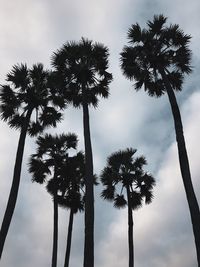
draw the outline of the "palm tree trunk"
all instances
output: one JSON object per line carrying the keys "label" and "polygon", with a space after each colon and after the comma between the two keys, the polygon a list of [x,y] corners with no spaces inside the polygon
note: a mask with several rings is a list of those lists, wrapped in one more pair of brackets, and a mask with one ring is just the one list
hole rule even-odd
{"label": "palm tree trunk", "polygon": [[56,191],[56,195],[55,195],[53,200],[54,210],[54,218],[53,235],[53,242],[52,259],[52,267],[56,267],[57,265],[57,255],[58,239],[58,209],[57,196],[56,198],[57,193]]}
{"label": "palm tree trunk", "polygon": [[13,179],[10,192],[8,201],[1,228],[0,233],[0,258],[1,258],[4,246],[4,245],[8,232],[12,218],[16,204],[18,193],[21,175],[21,170],[23,157],[25,142],[28,127],[32,111],[32,109],[29,109],[26,115],[25,121],[21,129],[16,156],[15,164],[14,169]]}
{"label": "palm tree trunk", "polygon": [[71,248],[72,233],[73,223],[73,215],[74,215],[72,210],[71,208],[70,213],[68,228],[67,244],[66,250],[65,259],[64,267],[68,267],[69,265],[70,252]]}
{"label": "palm tree trunk", "polygon": [[83,99],[83,116],[84,134],[85,150],[86,172],[85,187],[86,185],[85,204],[85,233],[84,254],[84,267],[94,267],[94,198],[93,177],[93,161],[92,150],[90,134],[89,119],[89,114],[88,105]]}
{"label": "palm tree trunk", "polygon": [[185,142],[181,117],[179,109],[174,92],[168,80],[164,70],[161,70],[160,72],[165,83],[168,96],[171,106],[174,122],[175,127],[176,137],[178,148],[179,159],[181,172],[184,186],[189,207],[192,224],[196,247],[198,266],[200,267],[200,214],[199,207],[195,194],[192,183],[189,164]]}
{"label": "palm tree trunk", "polygon": [[132,209],[130,203],[130,191],[128,185],[127,187],[127,191],[128,207],[128,237],[129,253],[129,267],[134,267],[134,251],[133,234],[133,222]]}

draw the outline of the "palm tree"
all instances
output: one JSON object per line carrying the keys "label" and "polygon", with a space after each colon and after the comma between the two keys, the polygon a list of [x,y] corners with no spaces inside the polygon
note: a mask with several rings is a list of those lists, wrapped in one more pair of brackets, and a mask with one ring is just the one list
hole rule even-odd
{"label": "palm tree", "polygon": [[[78,140],[76,134],[60,135],[53,136],[49,134],[45,134],[44,136],[39,136],[36,142],[37,146],[37,152],[31,156],[29,164],[29,170],[33,176],[32,181],[37,182],[41,184],[46,183],[48,192],[53,196],[54,212],[53,242],[52,261],[52,267],[57,267],[57,254],[58,232],[58,204],[62,205],[71,202],[72,211],[74,212],[82,208],[83,202],[78,190],[79,190],[80,182],[77,185],[76,183],[81,176],[82,178],[82,173],[80,173],[80,169],[84,167],[78,165],[84,164],[84,157],[81,152],[75,156],[69,158],[69,149],[76,149]],[[73,190],[76,185],[79,188],[75,191]],[[71,188],[71,183],[75,184],[73,188]],[[77,177],[70,175],[74,174],[73,175],[77,174]]]}
{"label": "palm tree", "polygon": [[59,185],[59,189],[61,193],[61,196],[58,201],[59,205],[70,210],[67,239],[66,251],[65,256],[64,267],[69,267],[69,262],[71,246],[72,234],[74,215],[79,211],[83,211],[84,209],[85,186],[84,182],[85,170],[85,160],[83,152],[78,152],[77,154],[71,157],[68,157],[68,160],[64,164],[61,170],[61,177],[62,179]]}
{"label": "palm tree", "polygon": [[[45,70],[41,63],[35,65],[29,70],[25,64],[13,66],[11,72],[7,74],[7,84],[1,86],[0,99],[0,114],[2,119],[7,122],[11,128],[20,129],[20,134],[16,157],[12,184],[7,205],[2,224],[0,232],[0,259],[3,251],[5,241],[9,228],[16,204],[20,181],[22,161],[23,157],[25,141],[27,133],[31,136],[33,136],[50,126],[56,127],[57,122],[61,121],[61,113],[57,111],[57,105],[54,101],[52,91],[49,87],[49,82],[50,72]],[[58,101],[62,107],[64,107],[64,103],[62,99]]]}
{"label": "palm tree", "polygon": [[146,204],[151,203],[153,197],[152,192],[153,187],[155,184],[154,178],[143,170],[143,166],[147,164],[146,160],[143,156],[135,158],[133,157],[137,150],[131,148],[121,151],[121,150],[112,154],[108,157],[107,162],[107,166],[103,170],[101,174],[101,181],[104,187],[106,188],[102,191],[101,195],[103,199],[114,202],[114,207],[119,208],[123,208],[128,206],[128,233],[129,255],[129,267],[134,267],[134,256],[133,233],[133,216],[132,211],[137,209],[141,207],[144,199]]}
{"label": "palm tree", "polygon": [[60,82],[59,86],[64,95],[65,99],[75,107],[82,107],[83,111],[83,123],[84,133],[85,151],[86,177],[85,184],[86,188],[85,205],[85,232],[84,255],[84,267],[94,267],[94,204],[93,161],[89,120],[89,106],[91,105],[97,107],[99,96],[106,98],[108,97],[108,86],[112,79],[112,75],[107,72],[108,66],[108,50],[104,45],[97,43],[91,43],[93,42],[83,38],[78,42],[68,42],[59,50],[53,54],[52,60],[52,64],[60,78]]}
{"label": "palm tree", "polygon": [[167,18],[162,15],[154,16],[153,22],[148,21],[148,28],[142,30],[138,24],[132,25],[128,32],[129,46],[125,46],[121,54],[121,67],[125,76],[130,80],[134,79],[136,80],[135,89],[138,90],[144,86],[144,90],[151,96],[161,97],[166,92],[168,96],[174,120],[175,129],[177,142],[180,166],[183,182],[189,207],[197,251],[198,266],[200,266],[200,213],[198,203],[194,191],[192,183],[189,165],[180,112],[176,99],[174,91],[182,91],[183,75],[191,73],[191,68],[190,64],[191,58],[191,52],[188,47],[191,37],[183,32],[177,24],[168,26],[165,25]]}

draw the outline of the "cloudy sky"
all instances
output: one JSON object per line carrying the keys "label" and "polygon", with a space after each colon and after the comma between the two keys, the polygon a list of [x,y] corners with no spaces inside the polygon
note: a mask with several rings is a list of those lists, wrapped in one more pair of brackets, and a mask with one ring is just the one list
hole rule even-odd
{"label": "cloudy sky", "polygon": [[[142,26],[156,14],[164,13],[170,23],[178,23],[184,31],[192,36],[191,44],[193,72],[190,77],[186,77],[182,92],[177,95],[182,115],[194,186],[200,203],[200,185],[199,180],[200,166],[199,162],[200,154],[199,146],[200,118],[200,56],[199,52],[200,38],[199,32],[200,24],[199,16],[200,8],[199,0],[188,1],[184,0],[98,0],[18,0],[12,1],[0,0],[0,84],[4,83],[6,74],[15,63],[27,63],[30,68],[33,63],[41,62],[50,69],[50,58],[53,52],[60,48],[66,41],[73,40],[79,41],[81,37],[86,37],[92,40],[104,43],[110,49],[110,70],[113,74],[114,79],[110,87],[110,96],[108,100],[102,100],[97,110],[91,110],[91,131],[93,147],[95,171],[98,175],[105,164],[107,156],[115,151],[129,147],[138,148],[138,155],[145,155],[148,162],[148,169],[156,179],[157,183],[154,200],[152,204],[134,213],[134,225],[135,259],[137,267],[197,267],[192,231],[188,209],[180,175],[172,118],[167,96],[155,100],[142,92],[135,92],[133,85],[123,77],[119,67],[119,53],[127,42],[126,33],[131,24],[138,22]],[[27,138],[19,197],[13,219],[7,239],[1,263],[1,267],[33,267],[38,266],[45,267],[50,266],[52,245],[52,202],[50,197],[43,186],[31,183],[31,178],[27,171],[27,160],[29,155],[34,152],[34,140]],[[128,265],[127,224],[127,210],[117,210],[113,208],[111,203],[103,202],[99,197],[100,189],[96,189],[95,204],[95,267],[123,267]],[[3,216],[11,183],[19,133],[11,129],[4,123],[0,121],[0,224]],[[71,267],[81,267],[83,260],[83,213],[75,217],[71,258]],[[82,111],[70,108],[65,111],[65,119],[59,126],[56,132],[76,132],[79,137],[79,148],[83,150],[82,123]],[[59,218],[59,241],[58,266],[63,266],[68,218],[68,212],[60,209]]]}

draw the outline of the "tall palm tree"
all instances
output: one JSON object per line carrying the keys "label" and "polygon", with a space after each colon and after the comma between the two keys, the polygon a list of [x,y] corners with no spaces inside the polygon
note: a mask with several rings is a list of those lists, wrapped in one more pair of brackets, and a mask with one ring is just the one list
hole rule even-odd
{"label": "tall palm tree", "polygon": [[134,158],[133,157],[137,150],[132,148],[121,151],[121,150],[112,154],[108,157],[107,162],[107,166],[103,170],[100,177],[102,183],[105,188],[102,192],[101,195],[103,199],[114,202],[114,207],[119,208],[123,208],[128,206],[128,233],[129,255],[129,267],[134,267],[134,253],[133,230],[133,216],[132,211],[137,209],[141,207],[144,199],[146,204],[151,203],[153,197],[152,190],[155,183],[154,178],[143,170],[143,166],[147,164],[146,160],[143,156]]}
{"label": "tall palm tree", "polygon": [[59,186],[59,190],[61,191],[62,198],[60,198],[59,205],[70,210],[70,213],[68,227],[67,241],[66,250],[65,256],[64,267],[69,267],[69,262],[71,246],[72,234],[74,214],[75,214],[79,211],[83,211],[84,209],[85,186],[84,180],[85,176],[85,160],[83,152],[78,152],[75,156],[69,157],[67,162],[63,166],[61,176],[62,180]]}
{"label": "tall palm tree", "polygon": [[191,60],[191,52],[188,47],[191,37],[183,32],[177,24],[167,26],[165,25],[167,18],[162,15],[154,16],[153,22],[148,21],[148,28],[142,30],[138,24],[132,25],[128,32],[129,46],[125,46],[121,54],[121,67],[125,76],[131,80],[136,79],[135,87],[136,91],[143,87],[146,92],[151,96],[161,97],[166,92],[168,96],[174,120],[175,129],[177,142],[180,166],[183,182],[189,207],[197,252],[198,266],[200,266],[200,213],[198,204],[193,187],[191,177],[189,164],[185,142],[181,117],[174,91],[182,91],[183,75],[191,73],[191,68],[190,64]]}
{"label": "tall palm tree", "polygon": [[84,255],[84,267],[94,267],[94,211],[93,166],[93,161],[89,120],[89,106],[91,105],[97,107],[99,96],[106,98],[108,97],[108,86],[112,79],[112,75],[107,72],[108,66],[108,50],[104,45],[90,41],[83,38],[78,42],[68,42],[59,50],[53,54],[52,60],[52,64],[60,78],[59,86],[64,95],[66,100],[71,103],[75,107],[82,107],[83,113],[84,143],[85,141],[86,178],[85,183],[86,187],[85,206],[85,232]]}
{"label": "tall palm tree", "polygon": [[[31,136],[33,136],[50,126],[56,127],[57,122],[61,121],[61,113],[57,111],[57,105],[54,101],[52,91],[49,87],[49,82],[50,72],[44,69],[43,64],[36,64],[29,70],[25,64],[13,66],[12,70],[7,75],[7,84],[1,86],[0,97],[0,112],[1,118],[5,121],[7,121],[10,127],[20,130],[20,134],[16,157],[12,184],[7,205],[2,224],[0,232],[0,259],[2,254],[5,241],[9,228],[14,211],[17,199],[21,173],[21,169],[24,150],[25,141],[27,133]],[[58,101],[63,108],[65,106],[62,98]]]}
{"label": "tall palm tree", "polygon": [[[57,254],[58,232],[58,204],[65,205],[70,203],[73,212],[77,211],[77,210],[82,208],[83,204],[82,198],[79,192],[80,180],[77,184],[78,179],[83,176],[82,175],[84,161],[84,157],[81,152],[75,156],[69,158],[69,149],[76,149],[78,140],[76,134],[60,135],[53,136],[49,134],[45,134],[44,136],[39,136],[36,142],[37,146],[37,152],[31,156],[29,164],[29,170],[33,176],[32,181],[37,182],[41,184],[46,183],[48,192],[53,196],[54,212],[53,242],[52,261],[52,267],[57,267]],[[78,189],[74,191],[76,185]],[[73,188],[72,189],[71,184],[74,184]],[[77,173],[77,177],[73,176]],[[80,167],[80,163],[82,164]]]}

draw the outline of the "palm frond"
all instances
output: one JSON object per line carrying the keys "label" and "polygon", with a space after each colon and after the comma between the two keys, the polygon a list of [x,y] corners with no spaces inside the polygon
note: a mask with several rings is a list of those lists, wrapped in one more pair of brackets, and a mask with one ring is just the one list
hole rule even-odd
{"label": "palm frond", "polygon": [[47,164],[45,164],[42,160],[35,158],[32,156],[29,161],[29,172],[32,173],[32,181],[35,182],[39,183],[41,184],[45,182],[47,176],[51,174],[51,172]]}
{"label": "palm frond", "polygon": [[45,107],[42,114],[41,114],[39,118],[42,123],[43,127],[47,127],[51,126],[56,127],[57,123],[61,121],[62,119],[62,113],[58,112],[55,108],[51,107]]}
{"label": "palm frond", "polygon": [[118,209],[122,208],[125,208],[127,204],[127,201],[125,200],[124,195],[118,195],[118,193],[114,200],[114,207],[116,208],[120,208]]}
{"label": "palm frond", "polygon": [[142,39],[142,32],[141,28],[137,22],[136,24],[132,25],[130,29],[128,31],[128,35],[129,43],[133,43],[140,42]]}
{"label": "palm frond", "polygon": [[43,132],[43,126],[39,123],[41,122],[30,122],[28,130],[28,132],[30,136],[34,136],[38,135],[38,134]]}
{"label": "palm frond", "polygon": [[145,198],[145,204],[150,204],[152,201],[154,197],[152,191],[148,191],[147,193],[146,191]]}
{"label": "palm frond", "polygon": [[15,88],[20,88],[21,91],[24,91],[29,83],[30,82],[28,73],[28,69],[26,64],[17,64],[15,65],[14,65],[11,71],[7,74],[7,78],[6,80],[10,82],[14,85]]}
{"label": "palm frond", "polygon": [[133,210],[139,209],[142,205],[142,197],[140,193],[136,191],[134,191],[130,193],[130,205]]}
{"label": "palm frond", "polygon": [[112,186],[107,186],[107,188],[103,189],[102,193],[101,191],[101,196],[104,200],[113,201],[115,196],[115,187],[111,185]]}
{"label": "palm frond", "polygon": [[163,26],[166,22],[167,18],[162,15],[155,15],[153,19],[153,22],[149,21],[148,20],[147,26],[148,24],[149,28],[153,33],[158,34],[162,31]]}

